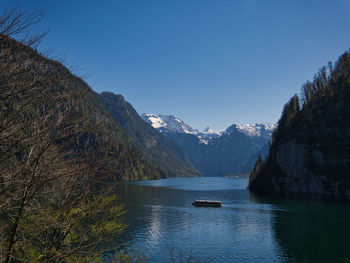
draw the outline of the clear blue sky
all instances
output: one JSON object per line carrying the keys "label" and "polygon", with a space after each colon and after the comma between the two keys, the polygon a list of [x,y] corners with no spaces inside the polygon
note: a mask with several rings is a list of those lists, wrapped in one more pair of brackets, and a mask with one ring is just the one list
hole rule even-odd
{"label": "clear blue sky", "polygon": [[[223,130],[233,123],[275,122],[279,119],[283,106],[292,95],[300,92],[301,85],[307,80],[311,80],[318,69],[329,61],[334,61],[342,53],[350,48],[350,0],[240,0],[157,0],[89,1],[17,0],[24,10],[47,8],[47,16],[37,28],[40,31],[49,29],[49,33],[40,46],[40,50],[53,50],[57,56],[65,55],[67,64],[79,64],[84,70],[77,72],[81,74],[90,73],[86,80],[96,92],[111,91],[122,95],[141,113],[145,112],[176,115],[195,128],[203,129],[208,125],[215,130]],[[12,5],[17,1],[3,0],[0,6]]]}

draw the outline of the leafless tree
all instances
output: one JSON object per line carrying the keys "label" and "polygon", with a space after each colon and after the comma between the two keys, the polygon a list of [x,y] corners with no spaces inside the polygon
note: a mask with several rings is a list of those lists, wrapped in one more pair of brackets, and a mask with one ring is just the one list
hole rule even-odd
{"label": "leafless tree", "polygon": [[0,262],[62,262],[68,260],[74,262],[90,260],[101,245],[100,241],[122,230],[124,226],[118,217],[123,213],[123,207],[116,202],[116,195],[110,195],[105,187],[101,195],[101,171],[98,163],[89,149],[89,135],[98,124],[92,125],[80,108],[81,94],[75,93],[64,87],[70,81],[69,76],[56,67],[54,62],[46,59],[33,49],[42,38],[42,34],[31,34],[32,27],[42,19],[43,12],[27,14],[16,8],[3,11],[0,17],[0,190]]}

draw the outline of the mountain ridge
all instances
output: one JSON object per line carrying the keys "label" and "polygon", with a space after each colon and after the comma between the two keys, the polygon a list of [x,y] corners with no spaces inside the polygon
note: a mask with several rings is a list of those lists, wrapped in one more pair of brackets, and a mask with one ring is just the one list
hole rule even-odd
{"label": "mountain ridge", "polygon": [[234,123],[226,129],[222,131],[217,131],[211,130],[208,125],[203,131],[193,128],[189,125],[184,122],[179,118],[175,116],[171,115],[156,114],[148,113],[142,113],[141,115],[142,119],[163,133],[165,129],[169,131],[196,135],[200,138],[212,135],[213,136],[220,136],[224,134],[230,134],[233,130],[237,130],[249,136],[254,137],[261,137],[270,138],[274,129],[277,127],[275,124],[267,123],[256,123],[238,124]]}
{"label": "mountain ridge", "polygon": [[149,157],[151,161],[166,170],[169,176],[175,176],[179,177],[188,176],[200,176],[200,174],[192,165],[188,159],[187,154],[174,142],[162,134],[150,125],[143,121],[143,120],[136,111],[131,104],[126,101],[122,95],[118,94],[117,95],[111,92],[103,92],[99,94],[100,100],[112,116],[122,127],[130,137],[137,147]]}
{"label": "mountain ridge", "polygon": [[[266,148],[275,124],[232,125],[224,131],[219,132],[215,132],[207,128],[202,132],[187,125],[180,119],[171,115],[159,115],[146,113],[141,115],[143,119],[157,129],[164,135],[170,138],[185,150],[192,164],[205,176],[224,176],[236,173],[248,173],[254,168],[254,161],[260,153],[264,157],[267,155]],[[168,120],[172,122],[169,126]]]}
{"label": "mountain ridge", "polygon": [[[113,180],[127,180],[154,179],[166,176],[166,172],[152,163],[142,152],[138,150],[116,120],[112,118],[100,101],[97,95],[84,80],[74,75],[60,62],[47,58],[28,46],[3,35],[0,39],[1,68],[3,73],[14,67],[18,72],[17,77],[23,77],[27,85],[34,83],[28,88],[19,86],[14,96],[2,96],[1,110],[9,112],[4,117],[15,115],[8,123],[16,121],[16,125],[24,125],[31,117],[30,112],[39,114],[47,111],[47,119],[51,119],[52,131],[60,120],[74,110],[74,116],[80,116],[83,121],[76,128],[71,136],[75,138],[71,151],[78,151],[82,149],[89,149],[89,154],[94,155],[94,163],[100,163],[99,169],[100,173]],[[30,95],[33,102],[27,105],[22,98]],[[2,94],[12,94],[14,90],[2,88]],[[41,125],[41,119],[33,119],[33,123],[37,122]],[[35,83],[38,87],[39,92],[35,92]],[[11,49],[11,55],[5,55]],[[18,61],[26,62],[19,65]],[[27,111],[21,112],[24,107]],[[56,98],[68,98],[59,100]],[[57,101],[54,105],[51,101]],[[19,114],[15,114],[19,110]]]}

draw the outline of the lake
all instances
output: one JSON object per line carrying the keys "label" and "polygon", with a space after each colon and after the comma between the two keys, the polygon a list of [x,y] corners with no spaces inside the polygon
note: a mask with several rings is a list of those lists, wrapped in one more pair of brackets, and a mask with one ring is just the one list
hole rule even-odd
{"label": "lake", "polygon": [[[128,226],[124,234],[118,238],[120,250],[130,253],[142,253],[149,256],[149,262],[169,262],[171,250],[177,258],[181,253],[185,259],[192,256],[197,260],[203,262],[307,262],[350,262],[350,205],[345,203],[331,202],[310,199],[306,200],[289,200],[266,198],[262,198],[252,194],[247,189],[248,180],[243,178],[203,177],[201,178],[179,178],[123,183],[118,186],[118,190],[121,200],[125,203],[127,210],[125,221]],[[192,202],[196,199],[204,199],[221,200],[223,204],[222,208],[193,207]]]}

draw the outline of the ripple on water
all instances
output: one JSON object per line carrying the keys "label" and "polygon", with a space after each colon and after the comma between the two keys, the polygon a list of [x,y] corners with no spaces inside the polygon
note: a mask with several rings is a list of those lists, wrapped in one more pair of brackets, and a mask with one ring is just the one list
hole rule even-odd
{"label": "ripple on water", "polygon": [[[261,263],[274,262],[322,262],[317,254],[326,255],[327,250],[331,252],[336,250],[328,250],[320,238],[316,240],[312,236],[327,238],[336,244],[338,253],[343,257],[347,252],[346,244],[350,231],[346,220],[339,220],[343,217],[350,218],[350,208],[345,206],[340,208],[329,206],[324,209],[323,205],[314,205],[297,202],[281,202],[274,200],[260,199],[250,194],[246,187],[247,179],[215,178],[176,178],[165,180],[140,182],[124,185],[120,190],[120,194],[128,206],[128,211],[125,220],[129,226],[124,236],[128,236],[126,243],[129,251],[141,249],[152,255],[151,262],[169,262],[169,250],[174,247],[176,251],[182,251],[187,255],[191,254],[200,259],[208,259],[212,262],[257,262]],[[220,208],[192,207],[192,201],[197,198],[222,200],[224,206]],[[314,254],[303,254],[304,247],[313,242],[324,248],[320,252],[314,247]],[[343,227],[334,237],[328,229],[332,229],[335,225],[339,225]],[[204,179],[206,184],[200,184]]]}

